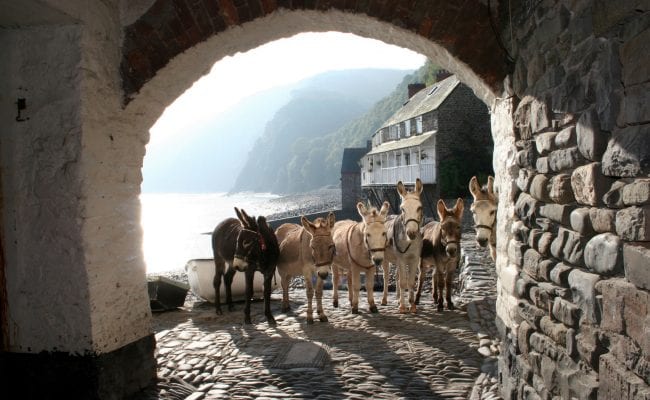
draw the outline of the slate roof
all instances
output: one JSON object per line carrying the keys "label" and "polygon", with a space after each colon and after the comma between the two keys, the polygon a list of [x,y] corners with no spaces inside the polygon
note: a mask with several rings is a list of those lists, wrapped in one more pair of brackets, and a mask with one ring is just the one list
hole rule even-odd
{"label": "slate roof", "polygon": [[432,140],[434,136],[433,132],[428,133],[392,141],[384,143],[380,145],[375,147],[367,154],[369,155],[386,152],[392,150],[404,148],[417,146],[421,145],[426,144]]}
{"label": "slate roof", "polygon": [[421,90],[412,97],[394,114],[382,125],[381,129],[415,117],[426,113],[433,110],[437,109],[459,84],[460,82],[456,76],[452,75],[443,80]]}

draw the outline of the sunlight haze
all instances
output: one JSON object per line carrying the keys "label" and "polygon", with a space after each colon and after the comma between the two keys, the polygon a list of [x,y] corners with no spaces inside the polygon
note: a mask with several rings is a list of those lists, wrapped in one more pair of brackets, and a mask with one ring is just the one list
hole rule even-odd
{"label": "sunlight haze", "polygon": [[225,111],[243,99],[256,93],[275,87],[297,82],[306,78],[326,71],[365,68],[406,69],[417,69],[425,63],[426,57],[415,52],[376,40],[363,38],[355,35],[337,32],[317,33],[301,33],[295,36],[271,42],[247,52],[226,57],[215,64],[208,75],[204,76],[168,107],[157,122],[152,126],[149,147],[163,144],[167,138],[179,132],[183,132],[215,115]]}

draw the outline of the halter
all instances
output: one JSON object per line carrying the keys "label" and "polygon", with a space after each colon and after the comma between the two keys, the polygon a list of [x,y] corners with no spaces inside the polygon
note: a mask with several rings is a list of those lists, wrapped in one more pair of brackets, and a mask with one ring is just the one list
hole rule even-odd
{"label": "halter", "polygon": [[[261,252],[265,251],[267,247],[264,239],[261,233],[250,229],[245,228],[241,230],[248,234],[257,236],[258,244]],[[246,255],[242,255],[241,252],[235,252],[235,256],[247,262],[247,263],[251,263],[257,261],[249,257],[250,251]]]}
{"label": "halter", "polygon": [[[397,238],[398,240],[397,234],[397,230],[393,228],[393,240],[394,238],[395,247],[400,254],[404,254],[409,250],[411,243],[412,245],[412,241],[408,241],[408,244],[404,250],[399,249]],[[420,226],[421,221],[411,218],[403,222],[404,220],[403,214],[400,214],[399,219],[401,221],[402,221],[401,225],[404,231],[406,226],[410,221],[416,222],[417,225]],[[395,225],[394,223],[393,226]]]}
{"label": "halter", "polygon": [[[333,257],[333,255],[328,262],[316,263],[316,261],[314,257],[313,252],[311,252],[312,262],[315,266],[316,267],[320,267],[328,265],[332,263]],[[312,235],[312,237],[328,237],[331,235]],[[303,235],[305,231],[304,227],[300,235],[300,242],[302,242],[302,235]],[[299,246],[301,253],[302,251],[302,246]]]}
{"label": "halter", "polygon": [[480,224],[476,225],[474,225],[474,228],[481,229],[479,228],[487,229],[491,231],[493,230],[493,227],[491,226]]}
{"label": "halter", "polygon": [[[346,244],[348,255],[351,261],[361,268],[369,269],[373,267],[374,266],[372,263],[368,266],[362,264],[355,260],[352,254],[350,246],[352,229],[353,229],[358,226],[358,222],[357,224],[352,224],[348,229],[346,236],[347,240],[346,239]],[[369,254],[374,251],[378,251],[380,250],[371,249],[373,250],[369,250]]]}

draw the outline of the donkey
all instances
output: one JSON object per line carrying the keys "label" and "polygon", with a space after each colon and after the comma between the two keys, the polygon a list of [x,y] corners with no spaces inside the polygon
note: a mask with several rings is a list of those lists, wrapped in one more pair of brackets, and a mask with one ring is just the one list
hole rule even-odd
{"label": "donkey", "polygon": [[476,232],[476,241],[481,247],[485,247],[489,244],[491,258],[496,262],[496,214],[498,202],[498,198],[493,189],[493,184],[494,178],[489,175],[487,185],[481,187],[478,182],[476,175],[470,179],[469,188],[474,200],[470,208],[474,220]]}
{"label": "donkey", "polygon": [[256,220],[244,211],[234,207],[238,219],[228,218],[217,225],[212,234],[212,244],[215,266],[215,276],[213,282],[216,295],[215,305],[217,314],[221,315],[220,292],[221,281],[223,276],[226,292],[226,300],[229,312],[233,310],[232,302],[231,287],[234,275],[238,271],[243,271],[245,275],[245,291],[246,295],[244,312],[246,325],[251,323],[250,312],[251,299],[253,295],[253,280],[255,271],[260,271],[264,276],[263,292],[264,302],[264,311],[269,325],[275,325],[275,320],[270,309],[270,297],[272,289],[272,280],[274,276],[279,255],[279,247],[276,236],[266,221],[265,217],[259,216]]}
{"label": "donkey", "polygon": [[327,317],[324,312],[322,304],[323,282],[328,276],[335,251],[335,247],[332,237],[332,228],[335,222],[335,214],[331,211],[326,218],[317,218],[311,223],[305,216],[301,217],[301,225],[289,223],[282,224],[276,230],[276,235],[280,245],[280,254],[277,267],[280,276],[283,293],[282,310],[284,313],[290,309],[288,293],[290,278],[302,274],[304,277],[308,301],[307,316],[307,323],[314,324],[312,304],[314,293],[312,278],[316,277],[316,292],[317,312],[321,322],[327,322]]}
{"label": "donkey", "polygon": [[[386,250],[386,256],[382,264],[384,279],[382,306],[387,304],[389,276],[390,269],[389,262],[398,267],[397,275],[399,295],[399,313],[416,312],[415,293],[416,279],[418,275],[422,245],[422,235],[420,231],[420,226],[423,220],[422,204],[420,198],[423,188],[421,181],[418,177],[413,191],[408,191],[400,180],[397,184],[397,188],[401,201],[401,212],[399,216],[390,216],[386,222],[386,229],[389,240],[389,244]],[[407,298],[410,308],[406,305]]]}
{"label": "donkey", "polygon": [[443,288],[446,292],[447,309],[453,310],[454,306],[451,299],[451,293],[453,278],[460,260],[461,223],[464,206],[463,200],[458,198],[455,205],[452,209],[447,208],[443,200],[439,200],[437,204],[437,211],[441,222],[433,221],[423,227],[423,244],[421,256],[419,282],[416,297],[416,303],[418,305],[427,270],[432,269],[432,290],[433,300],[437,305],[438,312],[443,310]]}
{"label": "donkey", "polygon": [[362,222],[357,222],[350,220],[339,221],[335,223],[332,233],[336,248],[336,253],[332,264],[333,278],[333,306],[338,308],[338,287],[340,283],[340,274],[345,273],[348,278],[348,294],[353,314],[358,314],[358,310],[360,283],[360,273],[365,273],[366,280],[365,284],[370,313],[378,313],[374,300],[374,278],[376,267],[382,264],[387,241],[385,222],[389,207],[389,203],[385,201],[379,211],[373,207],[369,209],[360,201],[357,205],[357,211],[362,218]]}

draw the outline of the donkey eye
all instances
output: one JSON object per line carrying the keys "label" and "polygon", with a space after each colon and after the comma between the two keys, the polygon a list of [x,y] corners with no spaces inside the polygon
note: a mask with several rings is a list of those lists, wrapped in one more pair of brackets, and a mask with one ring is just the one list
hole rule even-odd
{"label": "donkey eye", "polygon": [[494,215],[495,213],[495,212],[493,209],[490,213],[490,215]]}
{"label": "donkey eye", "polygon": [[382,232],[382,236],[385,237],[386,237],[387,233],[386,235],[386,232]]}

